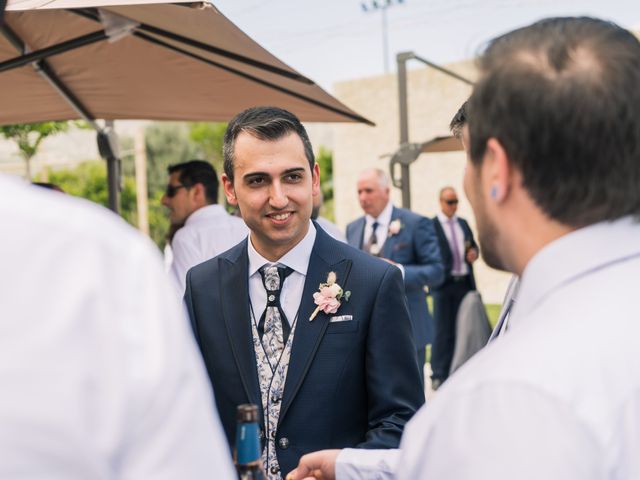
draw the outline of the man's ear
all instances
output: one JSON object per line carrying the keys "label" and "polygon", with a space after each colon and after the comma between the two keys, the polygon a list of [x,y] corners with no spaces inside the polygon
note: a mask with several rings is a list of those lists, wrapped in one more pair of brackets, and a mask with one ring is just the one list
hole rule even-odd
{"label": "man's ear", "polygon": [[312,172],[312,195],[314,196],[319,194],[320,190],[320,171],[318,163],[315,163]]}
{"label": "man's ear", "polygon": [[221,177],[226,198],[228,203],[233,206],[237,206],[238,204],[234,187],[232,182],[226,174],[223,174]]}
{"label": "man's ear", "polygon": [[201,205],[207,205],[206,190],[202,183],[196,183],[188,189],[189,193],[196,204]]}
{"label": "man's ear", "polygon": [[487,193],[489,198],[493,201],[500,203],[504,201],[510,193],[511,185],[511,165],[506,151],[500,142],[495,138],[490,138],[487,142],[487,146],[482,166],[485,187],[489,190]]}

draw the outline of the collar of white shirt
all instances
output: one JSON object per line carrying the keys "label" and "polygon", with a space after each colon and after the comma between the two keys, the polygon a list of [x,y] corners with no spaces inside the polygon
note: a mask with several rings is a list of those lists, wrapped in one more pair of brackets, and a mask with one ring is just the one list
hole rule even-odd
{"label": "collar of white shirt", "polygon": [[510,320],[510,326],[525,316],[539,305],[545,297],[563,285],[604,266],[628,257],[640,254],[640,223],[631,217],[625,217],[612,222],[603,222],[582,228],[565,235],[545,246],[529,261],[523,273],[518,293],[518,300],[514,305]]}
{"label": "collar of white shirt", "polygon": [[[443,226],[449,223],[450,218],[445,215],[444,213],[440,212],[438,212],[437,217],[441,224]],[[451,219],[457,222],[458,218],[455,214]]]}
{"label": "collar of white shirt", "polygon": [[371,229],[373,223],[377,221],[378,225],[379,231],[387,231],[391,220],[393,209],[393,204],[390,200],[377,218],[375,218],[368,214],[365,215],[366,227],[367,229]]}
{"label": "collar of white shirt", "polygon": [[185,222],[185,225],[189,225],[203,220],[207,220],[212,217],[216,216],[228,215],[225,209],[221,205],[217,204],[211,204],[198,209],[191,213]]}
{"label": "collar of white shirt", "polygon": [[309,262],[316,236],[316,229],[310,220],[308,232],[302,240],[281,258],[275,262],[269,261],[257,252],[252,244],[251,235],[249,235],[248,246],[249,272],[249,278],[266,264],[272,264],[276,263],[284,265],[305,276],[307,272]]}

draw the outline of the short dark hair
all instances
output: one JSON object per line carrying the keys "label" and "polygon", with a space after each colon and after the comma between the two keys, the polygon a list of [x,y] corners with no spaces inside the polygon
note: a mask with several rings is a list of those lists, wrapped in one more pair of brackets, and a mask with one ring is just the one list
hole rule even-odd
{"label": "short dark hair", "polygon": [[223,146],[224,164],[224,172],[233,183],[233,168],[235,141],[240,133],[245,132],[260,140],[273,141],[280,139],[292,132],[296,133],[302,141],[304,150],[312,172],[314,169],[315,159],[310,140],[304,127],[298,118],[293,114],[283,109],[275,107],[254,107],[239,113],[229,124],[225,133]]}
{"label": "short dark hair", "polygon": [[640,42],[629,32],[610,22],[584,18],[551,18],[517,30],[493,40],[479,59],[480,80],[476,84],[468,105],[471,161],[477,165],[481,164],[489,138],[496,138],[505,149],[512,164],[522,172],[524,186],[534,201],[549,217],[566,225],[579,227],[632,214],[640,216]]}
{"label": "short dark hair", "polygon": [[170,175],[177,172],[179,173],[179,180],[185,187],[189,188],[199,183],[203,185],[205,190],[205,194],[208,204],[216,204],[218,197],[219,181],[214,167],[208,162],[201,160],[190,160],[190,161],[169,166],[167,170]]}
{"label": "short dark hair", "polygon": [[452,119],[449,126],[450,130],[454,136],[459,139],[462,137],[462,131],[464,127],[468,122],[466,108],[467,110],[467,102],[466,100],[458,110]]}

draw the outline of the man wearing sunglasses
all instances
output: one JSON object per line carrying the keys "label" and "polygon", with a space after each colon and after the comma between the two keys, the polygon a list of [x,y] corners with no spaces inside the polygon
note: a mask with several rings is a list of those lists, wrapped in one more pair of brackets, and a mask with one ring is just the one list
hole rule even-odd
{"label": "man wearing sunglasses", "polygon": [[445,280],[440,286],[433,288],[432,293],[434,304],[435,333],[431,359],[432,375],[432,388],[437,389],[444,380],[448,377],[453,356],[456,336],[456,318],[462,300],[469,291],[476,290],[472,264],[478,257],[478,248],[467,221],[456,215],[459,200],[456,191],[449,185],[440,190],[440,202],[441,212],[435,217],[433,222],[440,248],[445,270]]}
{"label": "man wearing sunglasses", "polygon": [[214,167],[209,163],[199,159],[168,167],[169,181],[165,194],[162,198],[162,204],[169,209],[169,217],[172,227],[177,230],[171,241],[173,257],[171,265],[171,273],[177,282],[181,293],[185,291],[185,281],[187,269],[216,256],[234,246],[246,237],[248,230],[244,222],[239,218],[229,215],[222,206],[217,204],[219,183]]}

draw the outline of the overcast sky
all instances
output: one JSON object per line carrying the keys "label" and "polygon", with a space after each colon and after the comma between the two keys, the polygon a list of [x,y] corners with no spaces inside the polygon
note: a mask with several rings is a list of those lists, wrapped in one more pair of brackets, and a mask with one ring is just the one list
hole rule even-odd
{"label": "overcast sky", "polygon": [[[372,8],[373,0],[212,0],[219,10],[265,48],[285,62],[330,91],[334,82],[384,74],[382,12]],[[640,27],[640,0],[403,0],[401,4],[396,0],[386,9],[390,72],[395,71],[395,53],[402,51],[413,51],[420,56],[437,63],[444,63],[471,58],[482,44],[496,35],[545,17],[564,15],[587,15],[610,19],[628,28]],[[380,5],[388,0],[375,0]],[[368,11],[364,11],[362,4],[366,4]]]}

